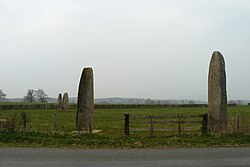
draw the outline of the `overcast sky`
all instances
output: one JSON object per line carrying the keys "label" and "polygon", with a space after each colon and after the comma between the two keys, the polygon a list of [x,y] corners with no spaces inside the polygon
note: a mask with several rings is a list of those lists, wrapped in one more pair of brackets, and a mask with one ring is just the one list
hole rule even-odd
{"label": "overcast sky", "polygon": [[79,79],[83,68],[91,66],[94,70],[95,86],[95,97],[135,97],[165,99],[196,99],[207,100],[207,80],[209,62],[213,51],[218,50],[223,54],[226,62],[227,83],[228,99],[250,99],[250,11],[250,0],[244,0],[0,0],[0,88],[10,97],[23,97],[28,89],[43,89],[51,97],[57,97],[59,92],[68,92],[71,97],[77,95]]}

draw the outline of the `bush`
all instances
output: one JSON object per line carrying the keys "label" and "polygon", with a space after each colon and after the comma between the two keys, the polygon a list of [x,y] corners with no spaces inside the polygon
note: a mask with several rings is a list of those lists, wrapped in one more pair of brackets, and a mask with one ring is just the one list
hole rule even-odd
{"label": "bush", "polygon": [[18,119],[17,114],[16,113],[12,113],[12,114],[8,116],[6,120],[7,120],[5,128],[6,131],[10,132],[11,131],[15,131],[17,127]]}
{"label": "bush", "polygon": [[7,116],[5,125],[4,125],[3,129],[9,132],[15,131],[20,129],[21,130],[26,130],[27,128],[27,122],[30,122],[30,117],[27,113],[23,112],[19,113],[21,114],[13,113],[12,113],[8,116]]}
{"label": "bush", "polygon": [[230,115],[229,118],[229,132],[234,133],[241,133],[245,134],[250,132],[249,125],[249,120],[247,116],[242,113],[237,113],[233,115]]}

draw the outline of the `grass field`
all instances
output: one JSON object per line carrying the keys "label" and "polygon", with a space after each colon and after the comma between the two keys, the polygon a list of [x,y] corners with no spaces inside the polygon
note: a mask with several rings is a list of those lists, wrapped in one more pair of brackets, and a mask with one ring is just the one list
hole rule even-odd
{"label": "grass field", "polygon": [[[94,119],[95,129],[104,130],[98,134],[80,134],[72,133],[75,129],[76,110],[71,110],[68,112],[63,112],[56,110],[23,110],[21,111],[27,113],[29,121],[27,125],[27,130],[21,130],[18,126],[18,122],[16,131],[9,132],[1,131],[0,134],[0,146],[36,147],[58,147],[81,148],[156,148],[183,147],[232,146],[250,146],[250,135],[246,133],[235,133],[215,135],[215,134],[202,135],[198,129],[195,133],[184,132],[181,136],[176,133],[162,132],[156,133],[154,137],[150,137],[148,132],[133,132],[130,137],[124,136],[123,119],[123,114],[127,113],[135,115],[141,114],[146,115],[186,114],[203,114],[207,112],[207,108],[160,108],[156,109],[101,109],[95,110]],[[235,121],[236,123],[239,114],[240,122],[244,122],[244,126],[249,125],[250,111],[250,106],[237,106],[235,107],[229,107],[228,110],[230,117],[230,122],[229,124],[231,129],[235,128]],[[7,110],[3,111],[0,111],[0,119],[3,118],[19,117],[20,110]],[[57,126],[56,133],[53,133],[53,116],[55,112],[57,116]]]}

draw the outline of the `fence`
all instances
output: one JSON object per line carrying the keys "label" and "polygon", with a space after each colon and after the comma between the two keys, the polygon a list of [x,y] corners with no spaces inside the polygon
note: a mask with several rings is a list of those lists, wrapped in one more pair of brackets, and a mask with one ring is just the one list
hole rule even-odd
{"label": "fence", "polygon": [[[181,134],[183,129],[180,125],[187,124],[200,124],[201,126],[201,132],[206,135],[208,128],[208,116],[207,114],[197,115],[169,115],[155,116],[151,115],[151,116],[140,115],[136,115],[124,114],[124,132],[126,136],[130,136],[130,131],[150,131],[150,136],[154,136],[154,132],[157,131],[170,131],[177,130],[179,135]],[[163,128],[156,128],[154,127],[158,124],[167,125],[177,124],[179,128],[167,128],[169,129]],[[131,124],[134,125],[144,125],[148,124],[151,126],[148,128],[131,128]],[[202,120],[189,120],[192,118],[202,118]],[[195,130],[193,129],[188,129],[191,130]]]}

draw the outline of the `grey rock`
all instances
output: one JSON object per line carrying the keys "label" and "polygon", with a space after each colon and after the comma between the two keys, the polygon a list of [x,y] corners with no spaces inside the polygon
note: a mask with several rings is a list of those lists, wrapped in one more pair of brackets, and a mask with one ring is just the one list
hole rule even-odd
{"label": "grey rock", "polygon": [[67,112],[68,111],[69,101],[69,97],[67,91],[65,94],[64,92],[62,103],[62,111]]}
{"label": "grey rock", "polygon": [[76,130],[79,131],[87,131],[92,132],[93,128],[93,123],[94,103],[94,97],[93,78],[93,72],[92,68],[84,68],[82,72],[82,73],[79,85],[78,95],[77,106],[76,125]]}
{"label": "grey rock", "polygon": [[61,110],[62,110],[62,94],[60,92],[58,95],[58,103],[57,101],[58,105],[58,109]]}
{"label": "grey rock", "polygon": [[208,123],[209,129],[210,131],[215,133],[226,132],[227,130],[228,125],[227,104],[227,98],[226,81],[225,62],[223,57],[221,53],[217,51],[214,51],[212,55],[210,62],[209,72],[208,79]]}

